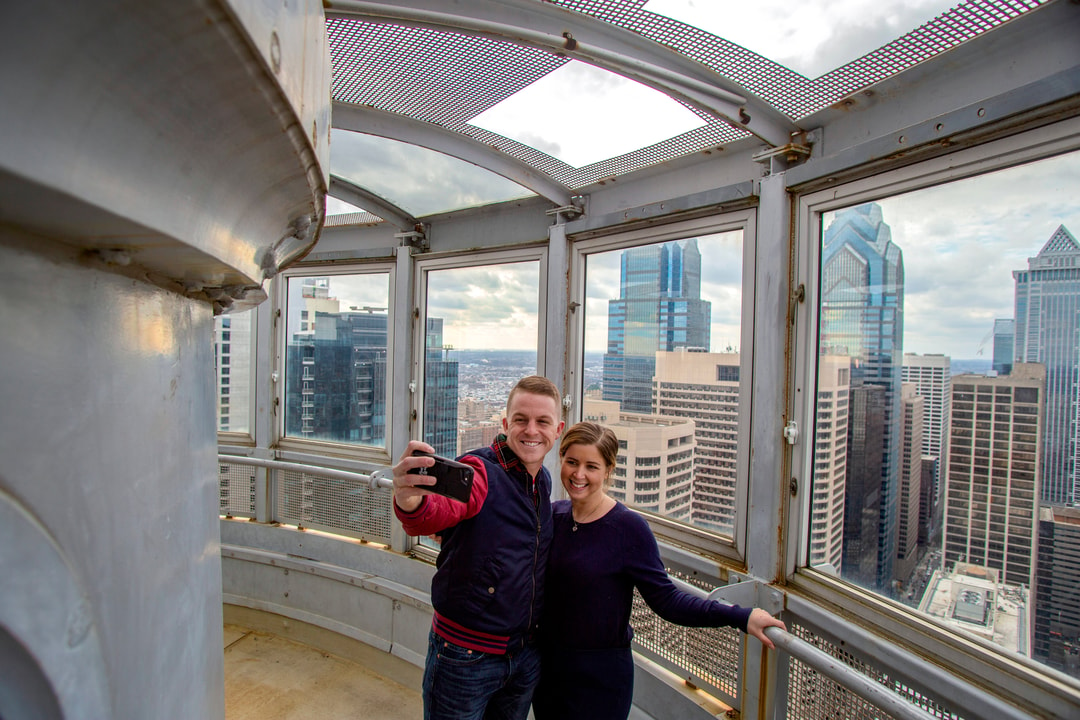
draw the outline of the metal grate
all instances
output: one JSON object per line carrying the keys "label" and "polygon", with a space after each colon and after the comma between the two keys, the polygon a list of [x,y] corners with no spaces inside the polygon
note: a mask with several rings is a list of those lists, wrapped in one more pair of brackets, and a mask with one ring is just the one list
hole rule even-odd
{"label": "metal grate", "polygon": [[[686,678],[692,678],[696,685],[709,687],[726,703],[737,706],[739,667],[742,639],[739,631],[733,628],[688,628],[672,624],[657,616],[648,606],[635,590],[630,620],[634,631],[634,643],[649,656],[659,661],[670,670]],[[681,576],[669,569],[673,577]]]}
{"label": "metal grate", "polygon": [[281,522],[353,536],[372,542],[390,543],[392,510],[390,493],[373,490],[359,483],[324,477],[310,472],[276,471],[278,480],[276,484],[277,518]]}
{"label": "metal grate", "polygon": [[[886,720],[893,717],[798,660],[791,658],[788,667],[787,717],[805,720]],[[907,687],[892,679],[888,673],[860,660],[831,642],[795,623],[788,622],[789,632],[811,644],[852,668],[873,679],[915,705],[944,720],[962,720],[962,716],[924,697],[913,688]]]}
{"label": "metal grate", "polygon": [[704,64],[763,99],[789,117],[798,120],[874,83],[898,73],[1050,1],[1046,0],[973,0],[959,5],[886,45],[816,79],[810,79],[757,54],[704,31],[642,9],[648,0],[552,0],[557,4],[631,30],[652,39]]}
{"label": "metal grate", "polygon": [[[714,148],[747,136],[746,132],[694,110],[708,125],[624,155],[579,168],[507,138],[469,125],[467,121],[569,61],[551,53],[498,41],[420,28],[373,24],[354,19],[329,18],[327,24],[333,73],[333,100],[365,105],[434,123],[493,146],[537,168],[573,189],[665,161]],[[970,0],[881,48],[816,79],[810,79],[717,36],[643,9],[647,0],[549,0],[557,5],[619,26],[656,41],[706,65],[795,120],[802,119],[858,91],[1004,23],[1051,0]]]}
{"label": "metal grate", "polygon": [[232,516],[255,517],[255,477],[251,466],[219,464],[219,475],[220,509],[221,514]]}

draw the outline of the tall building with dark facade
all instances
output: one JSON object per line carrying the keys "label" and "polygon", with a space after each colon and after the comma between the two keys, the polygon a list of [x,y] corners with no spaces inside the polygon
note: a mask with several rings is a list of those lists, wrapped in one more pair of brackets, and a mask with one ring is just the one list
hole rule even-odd
{"label": "tall building with dark facade", "polygon": [[881,587],[878,559],[882,510],[881,477],[881,461],[884,444],[886,390],[881,385],[863,385],[849,388],[849,416],[846,461],[847,468],[844,501],[844,514],[841,577],[869,588]]}
{"label": "tall building with dark facade", "polygon": [[387,317],[385,309],[335,313],[317,311],[304,332],[297,333],[289,340],[286,353],[286,435],[302,438],[382,446],[385,442]]}
{"label": "tall building with dark facade", "polygon": [[1046,367],[1046,383],[1041,495],[1045,503],[1070,505],[1080,501],[1077,472],[1080,449],[1080,424],[1077,419],[1078,391],[1078,374],[1080,370],[1080,245],[1064,226],[1059,226],[1037,255],[1028,259],[1028,269],[1014,271],[1015,289],[1015,362],[1040,363]]}
{"label": "tall building with dark facade", "polygon": [[[316,311],[307,315],[303,331],[295,333],[288,343],[286,358],[286,434],[294,437],[381,446],[385,444],[386,420],[386,395],[387,313],[385,309],[366,308],[360,311],[336,312]],[[424,440],[433,446],[438,454],[455,456],[457,447],[458,362],[446,358],[449,351],[442,346],[442,319],[429,319],[425,371],[425,413]]]}
{"label": "tall building with dark facade", "polygon": [[1033,653],[1035,658],[1061,670],[1074,677],[1080,677],[1080,507],[1042,506],[1039,515],[1039,534]]}
{"label": "tall building with dark facade", "polygon": [[424,416],[424,440],[435,449],[436,454],[448,457],[456,457],[458,450],[458,407],[459,371],[458,362],[450,359],[451,348],[443,343],[443,320],[439,318],[428,318],[426,327]]}
{"label": "tall building with dark facade", "polygon": [[[877,566],[874,581],[870,582],[860,571],[859,583],[888,592],[892,584],[897,541],[897,503],[900,483],[901,415],[900,393],[903,346],[904,271],[901,249],[891,241],[891,228],[884,223],[880,206],[870,203],[840,211],[825,230],[822,248],[820,346],[822,354],[847,355],[851,360],[852,398],[861,385],[882,388],[883,420],[880,452],[865,446],[866,457],[879,456],[876,487],[863,487],[861,497],[853,502],[860,504],[873,498],[879,513],[876,543]],[[868,552],[870,539],[860,535],[857,542],[861,563],[864,559],[860,553]],[[850,568],[847,533],[848,520],[846,516],[844,566]],[[848,493],[853,485],[851,474],[866,469],[849,464]],[[866,512],[866,505],[861,505],[858,513]]]}
{"label": "tall building with dark facade", "polygon": [[620,271],[620,297],[609,301],[608,342],[603,371],[603,400],[618,401],[624,412],[652,413],[652,387],[656,351],[674,351],[680,349],[709,351],[710,345],[711,302],[701,300],[701,257],[696,238],[628,249],[622,253]]}

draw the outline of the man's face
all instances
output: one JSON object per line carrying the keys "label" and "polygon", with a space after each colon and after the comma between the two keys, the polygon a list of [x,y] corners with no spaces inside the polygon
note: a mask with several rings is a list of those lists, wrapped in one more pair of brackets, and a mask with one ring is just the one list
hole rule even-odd
{"label": "man's face", "polygon": [[530,474],[535,475],[541,467],[545,456],[553,447],[563,428],[563,423],[559,418],[559,408],[554,398],[518,390],[512,397],[507,410],[507,417],[503,419],[503,425],[509,447],[523,463]]}

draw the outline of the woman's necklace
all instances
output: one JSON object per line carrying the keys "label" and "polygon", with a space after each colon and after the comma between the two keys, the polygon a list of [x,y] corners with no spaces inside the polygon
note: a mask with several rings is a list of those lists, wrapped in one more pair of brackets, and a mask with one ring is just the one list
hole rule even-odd
{"label": "woman's necklace", "polygon": [[606,506],[606,498],[602,498],[600,502],[591,510],[582,517],[580,521],[575,518],[573,519],[572,532],[578,532],[579,523],[586,524],[593,519],[593,517],[602,513],[598,512]]}

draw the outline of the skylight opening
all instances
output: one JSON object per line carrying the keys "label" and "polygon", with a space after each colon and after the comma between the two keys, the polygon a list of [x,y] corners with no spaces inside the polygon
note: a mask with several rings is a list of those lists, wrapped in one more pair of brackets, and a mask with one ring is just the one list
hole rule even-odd
{"label": "skylight opening", "polygon": [[759,0],[753,3],[733,0],[649,0],[642,9],[690,25],[725,39],[812,79],[823,75],[887,44],[961,3],[954,0],[810,0],[794,4],[780,0]]}
{"label": "skylight opening", "polygon": [[587,64],[572,60],[469,121],[471,125],[502,135],[557,158],[576,169],[628,153],[704,126],[706,122],[689,109],[660,92],[632,80]]}

